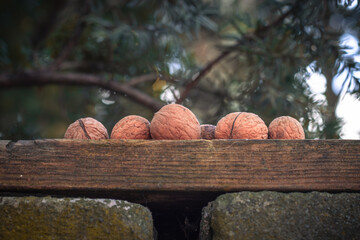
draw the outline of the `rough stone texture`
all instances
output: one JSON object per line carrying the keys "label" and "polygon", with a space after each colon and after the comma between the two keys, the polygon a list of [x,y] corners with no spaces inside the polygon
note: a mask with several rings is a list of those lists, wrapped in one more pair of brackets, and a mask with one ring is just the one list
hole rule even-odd
{"label": "rough stone texture", "polygon": [[170,104],[161,108],[154,116],[151,122],[150,127],[150,131],[152,139],[165,140],[182,140],[201,139],[201,130],[200,125],[195,115],[187,108],[181,105],[177,104]]}
{"label": "rough stone texture", "polygon": [[201,130],[201,138],[203,139],[210,140],[215,139],[215,132],[216,126],[209,124],[202,124],[201,126],[200,124]]}
{"label": "rough stone texture", "polygon": [[212,211],[214,202],[209,202],[207,206],[202,209],[200,225],[199,238],[199,240],[212,240],[211,220],[212,215]]}
{"label": "rough stone texture", "polygon": [[66,139],[94,139],[92,140],[108,139],[109,137],[107,130],[102,123],[93,118],[88,117],[86,118],[82,118],[69,125],[69,126],[66,131],[64,137]]}
{"label": "rough stone texture", "polygon": [[289,116],[282,116],[277,118],[276,118],[270,123],[269,128],[269,138],[272,139],[305,139],[305,134],[303,128],[298,120]]}
{"label": "rough stone texture", "polygon": [[151,138],[150,133],[150,122],[146,119],[143,117],[135,115],[131,115],[125,117],[118,121],[114,127],[113,128],[111,134],[111,138],[114,139],[149,139]]}
{"label": "rough stone texture", "polygon": [[203,209],[203,217],[200,229],[200,240],[253,239],[305,239],[309,240],[314,239],[360,239],[360,193],[342,193],[334,194],[314,192],[306,193],[288,193],[266,192],[243,192],[222,195]]}
{"label": "rough stone texture", "polygon": [[153,228],[152,215],[148,209],[140,205],[119,200],[101,199],[67,198],[35,197],[0,197],[0,239],[59,239],[63,240],[70,239],[142,239],[153,239]]}
{"label": "rough stone texture", "polygon": [[268,139],[268,129],[263,120],[257,115],[253,113],[243,112],[233,112],[220,119],[216,125],[215,136],[216,139]]}

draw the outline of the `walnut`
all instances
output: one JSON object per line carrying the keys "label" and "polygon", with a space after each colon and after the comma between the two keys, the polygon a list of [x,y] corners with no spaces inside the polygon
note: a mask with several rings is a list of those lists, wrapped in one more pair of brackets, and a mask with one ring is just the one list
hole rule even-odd
{"label": "walnut", "polygon": [[201,139],[201,132],[200,125],[195,115],[187,108],[181,105],[177,104],[170,104],[161,108],[154,116],[151,122],[150,127],[150,132],[153,139],[166,139],[170,140]]}
{"label": "walnut", "polygon": [[103,124],[98,121],[95,119],[89,117],[87,118],[82,118],[69,125],[65,133],[64,138],[69,139],[95,139],[93,140],[107,139],[109,138],[107,130],[103,125]]}
{"label": "walnut", "polygon": [[113,128],[111,134],[111,138],[114,139],[150,139],[150,122],[146,119],[140,116],[135,115],[131,115],[125,117],[118,121],[114,127]]}
{"label": "walnut", "polygon": [[305,135],[303,127],[301,125],[296,119],[289,116],[282,116],[275,119],[270,123],[269,128],[269,138],[272,139],[305,139]]}
{"label": "walnut", "polygon": [[199,127],[201,127],[201,138],[204,139],[210,140],[215,139],[215,132],[216,126],[209,124],[203,124]]}
{"label": "walnut", "polygon": [[221,119],[219,121],[216,126],[215,135],[215,139],[268,139],[268,129],[263,120],[257,115],[253,113],[243,112],[235,112],[227,115]]}

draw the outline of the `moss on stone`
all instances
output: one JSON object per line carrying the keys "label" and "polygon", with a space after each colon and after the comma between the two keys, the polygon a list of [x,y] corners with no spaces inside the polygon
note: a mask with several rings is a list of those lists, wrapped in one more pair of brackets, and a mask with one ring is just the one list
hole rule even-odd
{"label": "moss on stone", "polygon": [[[360,239],[360,194],[356,193],[344,193],[334,194],[314,192],[308,193],[289,193],[267,192],[241,192],[221,195],[205,210],[207,215],[210,216],[210,234],[202,233],[203,240],[250,239]],[[201,226],[201,230],[208,229],[206,226]]]}
{"label": "moss on stone", "polygon": [[34,197],[1,197],[0,200],[0,233],[0,239],[153,239],[153,225],[151,213],[148,209],[140,205],[118,200],[92,199],[70,198],[56,198],[46,197],[42,198]]}

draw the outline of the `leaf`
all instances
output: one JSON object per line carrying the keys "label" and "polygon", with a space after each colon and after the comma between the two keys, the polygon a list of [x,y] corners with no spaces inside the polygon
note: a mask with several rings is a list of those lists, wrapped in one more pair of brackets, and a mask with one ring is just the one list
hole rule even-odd
{"label": "leaf", "polygon": [[99,29],[95,31],[94,31],[92,35],[93,35],[93,36],[99,44],[100,43],[102,42],[109,37],[109,33],[105,30],[103,29]]}
{"label": "leaf", "polygon": [[231,22],[232,25],[239,34],[242,35],[248,31],[249,27],[245,22],[241,20],[237,20],[237,21],[233,19]]}
{"label": "leaf", "polygon": [[152,90],[155,92],[159,92],[163,91],[167,84],[166,80],[163,80],[159,78],[157,78],[155,82],[152,85]]}
{"label": "leaf", "polygon": [[231,33],[224,33],[226,34],[221,34],[220,37],[224,39],[231,40],[240,40],[241,38],[242,37],[237,34]]}
{"label": "leaf", "polygon": [[89,23],[91,23],[102,26],[103,27],[109,27],[107,28],[113,27],[113,22],[101,17],[94,16],[90,16],[86,18],[86,21]]}
{"label": "leaf", "polygon": [[205,16],[201,15],[200,17],[199,15],[198,21],[205,27],[215,32],[218,30],[218,27],[216,23],[209,18]]}

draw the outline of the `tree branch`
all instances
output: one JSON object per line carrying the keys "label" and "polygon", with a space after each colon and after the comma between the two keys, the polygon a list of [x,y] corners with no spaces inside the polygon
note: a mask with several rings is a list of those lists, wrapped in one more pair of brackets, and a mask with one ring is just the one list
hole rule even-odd
{"label": "tree branch", "polygon": [[224,51],[217,57],[209,62],[203,69],[196,73],[185,87],[185,90],[181,93],[180,98],[175,102],[179,104],[183,102],[192,88],[194,88],[199,82],[215,65],[219,63],[224,59],[231,53],[244,43],[244,41],[248,41],[254,37],[254,35],[258,36],[262,36],[266,32],[275,26],[283,22],[285,18],[286,18],[296,11],[296,10],[300,2],[299,0],[295,2],[292,8],[280,16],[268,25],[260,27],[253,33],[249,33],[244,35],[242,39],[238,43]]}
{"label": "tree branch", "polygon": [[104,79],[95,75],[88,74],[72,73],[46,72],[37,72],[30,71],[19,74],[0,74],[0,89],[6,88],[19,87],[37,86],[48,85],[52,84],[67,85],[94,86],[102,88],[126,95],[135,101],[155,111],[159,110],[159,109],[165,104],[136,89],[127,84],[123,84],[113,81],[107,81]]}
{"label": "tree branch", "polygon": [[193,79],[186,85],[185,89],[182,93],[180,97],[176,102],[178,104],[183,102],[187,96],[190,90],[196,86],[203,76],[207,74],[212,68],[214,66],[221,61],[226,57],[232,52],[231,50],[227,50],[223,52],[217,57],[208,63],[202,70],[197,73],[192,77]]}
{"label": "tree branch", "polygon": [[145,74],[140,76],[134,77],[129,81],[126,84],[126,85],[131,86],[135,86],[135,85],[149,81],[155,80],[160,75],[158,75],[154,73],[148,73],[150,74]]}
{"label": "tree branch", "polygon": [[89,1],[85,1],[85,3],[81,10],[80,9],[79,21],[76,26],[73,34],[69,41],[63,49],[61,53],[49,67],[48,70],[50,71],[54,71],[58,70],[60,64],[67,58],[74,48],[79,40],[84,29],[85,29],[86,25],[85,21],[81,19],[84,16],[89,13],[90,5]]}

